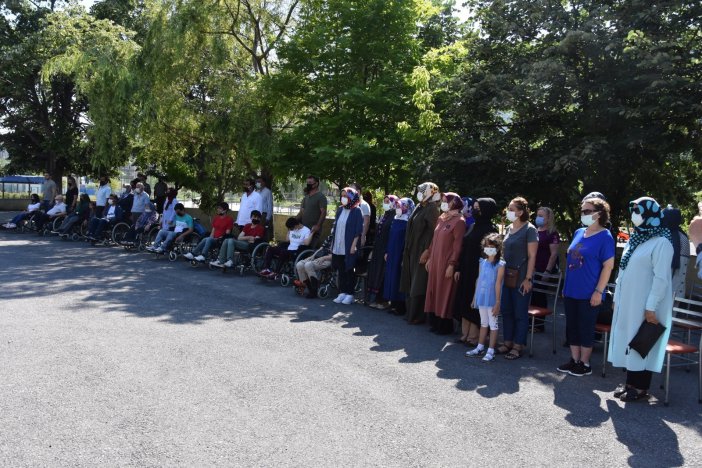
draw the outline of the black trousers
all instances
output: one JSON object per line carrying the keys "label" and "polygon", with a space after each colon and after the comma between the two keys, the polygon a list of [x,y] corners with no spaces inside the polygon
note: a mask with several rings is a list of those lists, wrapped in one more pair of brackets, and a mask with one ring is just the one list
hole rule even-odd
{"label": "black trousers", "polygon": [[345,256],[333,254],[332,257],[332,266],[338,273],[339,289],[340,293],[353,295],[355,287],[355,274],[353,268],[349,270],[346,270],[345,260]]}
{"label": "black trousers", "polygon": [[649,390],[651,382],[653,373],[650,371],[627,371],[627,375],[626,384],[635,388],[639,390]]}

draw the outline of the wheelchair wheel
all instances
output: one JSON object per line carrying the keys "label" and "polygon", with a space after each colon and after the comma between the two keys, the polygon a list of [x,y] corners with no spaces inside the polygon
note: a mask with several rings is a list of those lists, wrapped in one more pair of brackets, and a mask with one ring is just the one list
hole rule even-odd
{"label": "wheelchair wheel", "polygon": [[74,232],[71,237],[72,242],[73,241],[76,241],[80,240],[81,236],[79,233],[75,232]]}
{"label": "wheelchair wheel", "polygon": [[287,274],[282,274],[280,278],[280,282],[281,286],[286,287],[290,285],[291,283],[291,279],[289,275]]}
{"label": "wheelchair wheel", "polygon": [[178,254],[173,250],[172,250],[168,252],[168,257],[169,261],[173,262],[177,260],[178,256]]}
{"label": "wheelchair wheel", "polygon": [[257,245],[254,249],[251,255],[251,267],[253,271],[257,274],[262,270],[265,254],[270,244],[264,242]]}
{"label": "wheelchair wheel", "polygon": [[192,252],[199,243],[201,239],[200,235],[196,233],[192,233],[189,237],[183,244],[182,249],[182,253],[185,253]]}
{"label": "wheelchair wheel", "polygon": [[126,235],[130,229],[130,225],[125,222],[118,222],[113,228],[111,234],[111,238],[112,242],[118,245],[122,245],[123,242]]}
{"label": "wheelchair wheel", "polygon": [[319,298],[326,299],[329,295],[329,285],[323,285],[323,286],[319,288],[317,293]]}
{"label": "wheelchair wheel", "polygon": [[60,216],[55,218],[54,219],[50,225],[51,229],[51,231],[58,231],[61,225],[66,218],[65,216]]}

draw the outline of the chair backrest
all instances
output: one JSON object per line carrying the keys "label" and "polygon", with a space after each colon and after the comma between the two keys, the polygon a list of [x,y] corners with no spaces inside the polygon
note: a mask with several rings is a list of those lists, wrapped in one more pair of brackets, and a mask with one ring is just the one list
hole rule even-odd
{"label": "chair backrest", "polygon": [[543,273],[535,272],[532,281],[533,286],[532,291],[554,296],[557,297],[560,290],[562,280],[562,276],[561,272],[552,274],[544,272]]}
{"label": "chair backrest", "polygon": [[674,300],[673,311],[673,323],[695,327],[702,327],[702,301],[692,300],[694,299],[688,299],[682,296],[676,296]]}
{"label": "chair backrest", "polygon": [[688,295],[689,299],[698,300],[702,299],[702,281],[695,277],[695,278],[691,283],[690,291]]}

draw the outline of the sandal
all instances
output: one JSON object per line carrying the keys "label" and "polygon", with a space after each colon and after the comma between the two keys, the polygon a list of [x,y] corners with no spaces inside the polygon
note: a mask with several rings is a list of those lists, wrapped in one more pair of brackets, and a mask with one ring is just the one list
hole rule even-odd
{"label": "sandal", "polygon": [[647,391],[640,391],[632,387],[630,387],[626,392],[619,397],[621,401],[626,402],[633,402],[646,399],[650,396]]}
{"label": "sandal", "polygon": [[496,352],[496,354],[505,354],[509,353],[512,348],[509,347],[503,344],[502,344],[495,350]]}
{"label": "sandal", "polygon": [[513,348],[503,357],[508,360],[516,360],[522,357],[521,353],[518,349],[514,348]]}
{"label": "sandal", "polygon": [[632,387],[628,386],[630,385],[620,384],[616,389],[613,394],[614,398],[619,398],[623,395]]}

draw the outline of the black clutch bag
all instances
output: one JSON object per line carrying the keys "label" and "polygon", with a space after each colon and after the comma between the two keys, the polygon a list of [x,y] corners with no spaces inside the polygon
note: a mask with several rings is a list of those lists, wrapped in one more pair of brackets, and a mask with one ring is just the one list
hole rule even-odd
{"label": "black clutch bag", "polygon": [[644,321],[635,336],[629,344],[630,348],[638,352],[642,358],[646,358],[646,357],[657,342],[666,329],[667,328],[659,323],[655,324],[645,321]]}

